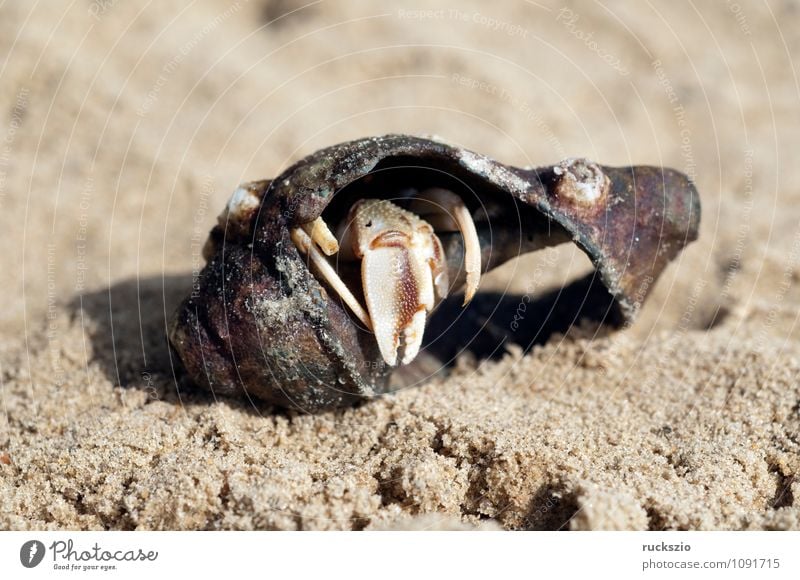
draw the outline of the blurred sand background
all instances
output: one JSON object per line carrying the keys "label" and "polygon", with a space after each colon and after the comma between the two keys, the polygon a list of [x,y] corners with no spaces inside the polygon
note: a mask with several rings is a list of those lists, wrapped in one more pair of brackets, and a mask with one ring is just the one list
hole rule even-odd
{"label": "blurred sand background", "polygon": [[[0,6],[0,227],[2,231],[0,345],[0,528],[223,529],[333,529],[502,527],[508,529],[800,529],[800,347],[797,324],[800,302],[800,178],[797,167],[800,85],[795,67],[800,51],[798,2],[461,2],[455,3],[263,0],[195,1],[181,7],[155,3],[80,0],[60,5],[12,1]],[[194,392],[175,377],[164,339],[165,319],[189,288],[205,236],[233,188],[242,181],[274,176],[291,162],[327,144],[387,132],[433,134],[514,165],[542,165],[581,155],[608,165],[667,164],[689,173],[702,193],[702,235],[661,278],[635,327],[606,337],[582,326],[524,355],[510,344],[502,360],[482,361],[464,355],[450,377],[360,407],[316,416],[280,413]],[[515,293],[530,287],[537,257],[508,265],[492,275],[483,288]],[[533,286],[541,293],[588,268],[584,255],[570,247],[559,250],[554,274]]]}

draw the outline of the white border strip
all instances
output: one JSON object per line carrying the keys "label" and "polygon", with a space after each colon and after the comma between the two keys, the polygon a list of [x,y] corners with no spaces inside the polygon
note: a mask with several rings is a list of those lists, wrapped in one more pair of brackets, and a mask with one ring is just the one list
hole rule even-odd
{"label": "white border strip", "polygon": [[[216,578],[222,580],[241,577],[290,578],[369,578],[373,580],[408,579],[411,573],[424,578],[536,578],[608,575],[615,578],[631,578],[677,576],[712,578],[800,578],[800,532],[39,532],[0,532],[0,568],[3,578],[84,577],[103,578]],[[41,560],[35,567],[25,568],[21,559]]]}

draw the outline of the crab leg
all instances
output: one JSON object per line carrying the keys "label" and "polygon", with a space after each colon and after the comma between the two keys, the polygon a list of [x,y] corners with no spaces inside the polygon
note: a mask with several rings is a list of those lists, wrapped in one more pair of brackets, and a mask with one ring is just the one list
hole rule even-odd
{"label": "crab leg", "polygon": [[460,231],[464,239],[465,257],[466,283],[464,305],[470,302],[474,296],[479,286],[481,273],[481,248],[476,228],[469,211],[459,196],[448,190],[441,188],[430,188],[416,194],[410,203],[410,210],[426,220],[436,231]]}
{"label": "crab leg", "polygon": [[311,237],[304,229],[299,227],[291,230],[291,238],[296,247],[303,253],[308,256],[323,278],[342,299],[352,311],[367,328],[372,328],[370,317],[324,256],[320,252],[315,245]]}
{"label": "crab leg", "polygon": [[321,216],[311,222],[301,225],[302,228],[327,256],[331,256],[335,254],[339,251],[339,246],[338,241]]}

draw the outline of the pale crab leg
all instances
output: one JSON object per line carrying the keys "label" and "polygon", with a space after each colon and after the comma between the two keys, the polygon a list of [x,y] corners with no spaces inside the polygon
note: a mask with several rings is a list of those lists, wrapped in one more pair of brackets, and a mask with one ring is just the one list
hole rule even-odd
{"label": "pale crab leg", "polygon": [[416,194],[412,199],[410,209],[428,222],[436,231],[460,231],[464,240],[466,281],[464,305],[470,302],[474,296],[479,286],[481,273],[481,248],[475,224],[467,208],[460,197],[451,191],[441,188],[430,188]]}
{"label": "pale crab leg", "polygon": [[369,316],[356,298],[341,279],[335,270],[317,248],[313,242],[312,237],[301,227],[291,229],[291,238],[296,247],[303,253],[308,256],[320,274],[331,287],[338,294],[351,310],[368,329],[373,327]]}
{"label": "pale crab leg", "polygon": [[314,220],[301,226],[303,229],[327,256],[331,256],[335,254],[339,251],[339,246],[338,241],[321,216]]}

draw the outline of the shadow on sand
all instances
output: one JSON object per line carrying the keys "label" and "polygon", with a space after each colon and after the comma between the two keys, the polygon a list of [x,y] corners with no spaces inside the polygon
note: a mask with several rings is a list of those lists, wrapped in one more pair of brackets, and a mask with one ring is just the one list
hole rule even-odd
{"label": "shadow on sand", "polygon": [[165,275],[124,280],[105,289],[85,294],[73,300],[70,305],[75,317],[83,316],[92,344],[95,362],[99,364],[111,382],[118,385],[129,386],[142,382],[144,376],[156,374],[179,377],[181,372],[179,360],[170,351],[167,336],[167,324],[172,314],[182,299],[189,294],[192,282],[191,275]]}
{"label": "shadow on sand", "polygon": [[[599,324],[619,325],[620,319],[611,296],[593,273],[565,287],[536,297],[493,293],[479,293],[466,309],[461,307],[462,296],[453,296],[440,305],[430,320],[426,332],[426,352],[448,367],[461,352],[469,352],[478,360],[498,358],[506,352],[505,345],[512,343],[520,345],[526,351],[538,344],[543,344],[555,333],[563,333],[581,320],[589,320]],[[192,282],[191,275],[167,275],[131,279],[117,283],[106,289],[83,295],[72,302],[73,315],[88,320],[95,361],[100,365],[110,381],[123,387],[146,388],[156,375],[183,390],[188,386],[179,360],[170,349],[167,337],[168,322],[182,299],[189,294]]]}

